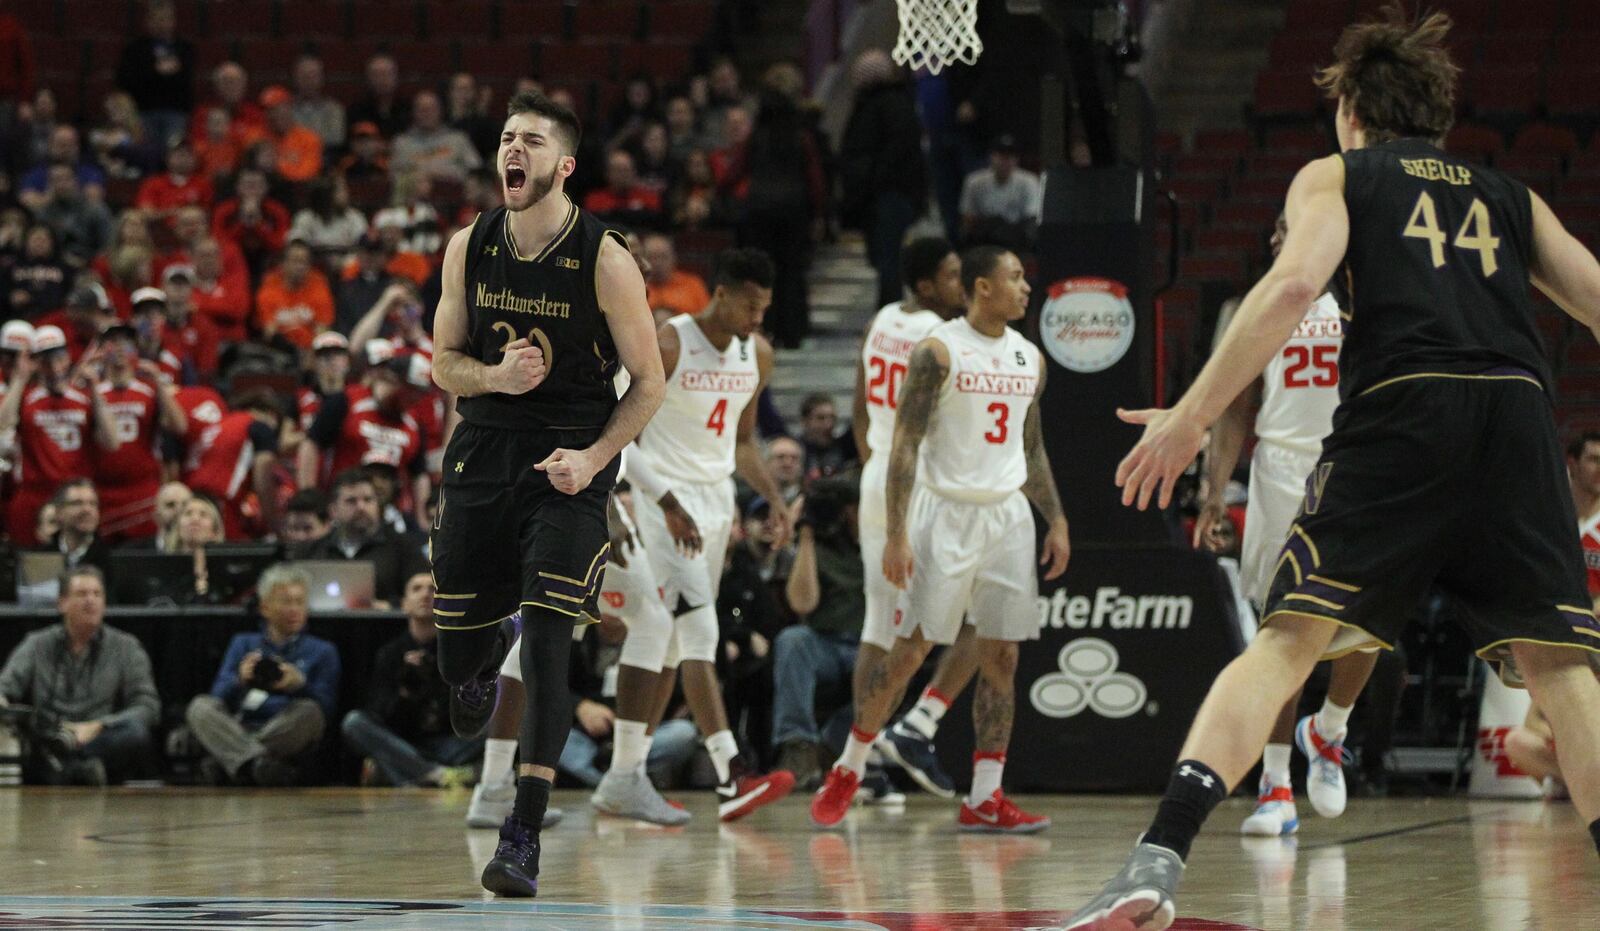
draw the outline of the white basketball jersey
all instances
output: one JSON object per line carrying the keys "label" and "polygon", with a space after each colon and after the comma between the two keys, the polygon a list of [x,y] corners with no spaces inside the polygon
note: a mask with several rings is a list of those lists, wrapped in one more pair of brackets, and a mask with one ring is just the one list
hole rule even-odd
{"label": "white basketball jersey", "polygon": [[941,495],[970,503],[985,503],[1002,500],[1022,486],[1028,476],[1023,441],[1025,420],[1039,384],[1041,359],[1036,346],[1010,327],[997,339],[980,334],[963,318],[942,323],[927,335],[940,340],[949,350],[950,368],[920,452],[917,483]]}
{"label": "white basketball jersey", "polygon": [[1339,402],[1339,357],[1343,334],[1339,307],[1331,294],[1324,293],[1311,307],[1282,351],[1269,362],[1263,374],[1262,400],[1255,426],[1260,441],[1315,455],[1320,453],[1323,440],[1331,432],[1333,413]]}
{"label": "white basketball jersey", "polygon": [[678,332],[680,347],[675,369],[668,379],[663,403],[639,438],[639,445],[665,479],[690,483],[710,483],[727,479],[734,471],[738,422],[746,406],[753,400],[760,379],[754,338],[732,339],[725,352],[719,352],[706,338],[692,316],[683,315],[667,321]]}
{"label": "white basketball jersey", "polygon": [[874,456],[887,456],[891,450],[899,395],[914,347],[942,322],[938,314],[930,310],[904,311],[900,301],[882,307],[871,322],[862,349],[862,363],[864,367],[868,421],[867,444]]}

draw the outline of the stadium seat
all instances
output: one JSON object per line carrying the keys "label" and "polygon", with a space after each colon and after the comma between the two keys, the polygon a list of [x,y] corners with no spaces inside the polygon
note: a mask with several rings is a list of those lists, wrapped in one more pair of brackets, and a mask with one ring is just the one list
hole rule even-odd
{"label": "stadium seat", "polygon": [[1264,252],[1265,247],[1270,230],[1266,229],[1254,231],[1237,228],[1213,228],[1198,231],[1195,237],[1194,246],[1195,252],[1230,254],[1249,256]]}
{"label": "stadium seat", "polygon": [[1286,28],[1272,39],[1269,49],[1268,70],[1295,71],[1308,75],[1315,66],[1331,61],[1333,47],[1339,35],[1338,29],[1305,31]]}
{"label": "stadium seat", "polygon": [[1545,107],[1550,116],[1592,119],[1600,108],[1600,61],[1592,61],[1583,66],[1552,69],[1548,88],[1544,98]]}
{"label": "stadium seat", "polygon": [[1233,197],[1239,200],[1251,200],[1273,204],[1281,204],[1286,196],[1290,179],[1285,177],[1258,177],[1246,175],[1235,182],[1232,188]]}
{"label": "stadium seat", "polygon": [[60,34],[67,37],[88,38],[102,36],[116,36],[125,38],[142,32],[137,6],[133,4],[118,4],[108,3],[103,0],[62,0]]}
{"label": "stadium seat", "polygon": [[1600,202],[1600,175],[1574,175],[1560,179],[1557,184],[1558,199],[1563,204],[1574,201],[1587,201]]}
{"label": "stadium seat", "polygon": [[1243,281],[1246,276],[1246,261],[1242,256],[1226,255],[1189,255],[1180,260],[1179,273],[1179,280],[1191,284],[1210,281],[1237,283]]}
{"label": "stadium seat", "polygon": [[1334,149],[1335,141],[1327,132],[1321,129],[1297,128],[1269,129],[1265,134],[1264,147],[1269,153],[1300,153],[1316,156],[1331,154]]}
{"label": "stadium seat", "polygon": [[278,24],[280,37],[301,37],[327,43],[346,38],[348,34],[348,5],[338,0],[280,0]]}
{"label": "stadium seat", "polygon": [[1571,0],[1500,0],[1498,9],[1497,28],[1506,28],[1512,24],[1519,29],[1543,31],[1547,33],[1553,33],[1560,22],[1563,5]]}
{"label": "stadium seat", "polygon": [[381,49],[394,56],[399,63],[406,82],[440,87],[457,67],[456,44],[452,42],[411,40],[388,40],[376,42],[357,42],[351,44],[363,60]]}
{"label": "stadium seat", "polygon": [[213,4],[206,12],[207,36],[218,38],[262,38],[271,36],[273,28],[273,10],[271,4],[262,2],[233,2],[225,4]]}
{"label": "stadium seat", "polygon": [[670,83],[682,80],[693,66],[693,47],[684,44],[652,43],[632,43],[619,49],[618,74],[624,78],[639,74],[648,75],[656,79],[658,83]]}
{"label": "stadium seat", "polygon": [[615,75],[616,48],[610,44],[577,42],[573,43],[547,43],[539,45],[538,52],[537,73],[546,79],[581,78],[585,80],[608,79]]}
{"label": "stadium seat", "polygon": [[1590,22],[1573,24],[1575,28],[1571,28],[1557,32],[1553,41],[1552,64],[1556,68],[1589,66],[1595,61],[1596,51],[1600,45],[1600,23]]}
{"label": "stadium seat", "polygon": [[1496,32],[1482,44],[1478,66],[1490,70],[1531,65],[1543,65],[1549,57],[1552,43],[1552,33],[1546,30],[1535,32]]}
{"label": "stadium seat", "polygon": [[1504,137],[1499,131],[1486,126],[1474,124],[1457,124],[1447,136],[1445,145],[1446,151],[1484,161],[1490,161],[1504,149]]}
{"label": "stadium seat", "polygon": [[1254,149],[1254,143],[1250,134],[1244,130],[1226,129],[1202,129],[1196,133],[1193,149],[1197,152],[1208,152],[1212,153],[1229,152],[1244,153]]}
{"label": "stadium seat", "polygon": [[1258,73],[1252,97],[1252,110],[1257,117],[1270,119],[1282,117],[1311,116],[1317,112],[1323,101],[1323,95],[1313,82],[1310,69],[1292,69],[1288,70],[1268,70]]}
{"label": "stadium seat", "polygon": [[1542,74],[1540,67],[1531,65],[1493,70],[1479,69],[1466,83],[1467,101],[1479,114],[1522,115],[1533,112],[1540,100]]}
{"label": "stadium seat", "polygon": [[1215,205],[1212,216],[1212,227],[1233,227],[1264,231],[1270,229],[1275,223],[1280,207],[1256,201],[1231,201]]}
{"label": "stadium seat", "polygon": [[359,40],[372,39],[417,39],[421,37],[419,4],[415,2],[397,2],[393,0],[354,0],[351,5],[351,18],[352,36]]}
{"label": "stadium seat", "polygon": [[638,36],[641,24],[641,4],[636,0],[585,0],[575,7],[574,38],[580,40],[606,38],[611,39],[626,39]]}
{"label": "stadium seat", "polygon": [[1163,185],[1183,202],[1202,204],[1208,204],[1221,194],[1223,186],[1223,178],[1172,178]]}
{"label": "stadium seat", "polygon": [[56,0],[17,0],[7,5],[32,37],[36,39],[42,34],[55,34],[58,30],[58,8]]}
{"label": "stadium seat", "polygon": [[1208,179],[1225,178],[1231,175],[1238,169],[1240,162],[1237,153],[1221,152],[1206,152],[1202,151],[1189,154],[1181,154],[1174,157],[1172,164],[1172,177]]}
{"label": "stadium seat", "polygon": [[566,35],[565,5],[553,2],[525,2],[512,5],[501,4],[498,35],[505,39],[542,37],[551,38]]}
{"label": "stadium seat", "polygon": [[1350,21],[1351,5],[1345,0],[1290,0],[1286,9],[1285,32],[1304,32],[1308,30],[1339,31]]}
{"label": "stadium seat", "polygon": [[493,22],[493,0],[456,0],[448,4],[424,3],[426,32],[425,37],[431,40],[454,39],[487,40],[492,36]]}
{"label": "stadium seat", "polygon": [[[252,89],[259,91],[269,84],[286,82],[289,78],[295,60],[307,47],[303,39],[276,39],[259,37],[247,42],[238,43],[237,52],[238,60],[249,72]],[[223,46],[225,52],[229,47]]]}
{"label": "stadium seat", "polygon": [[1514,153],[1545,155],[1563,157],[1580,149],[1579,141],[1575,133],[1567,127],[1543,122],[1534,122],[1525,125],[1517,132],[1511,148]]}
{"label": "stadium seat", "polygon": [[534,68],[532,43],[524,41],[503,41],[495,43],[480,43],[463,50],[463,65],[484,80],[513,79],[532,76],[536,73]]}
{"label": "stadium seat", "polygon": [[716,7],[714,0],[657,0],[648,5],[644,36],[651,38],[682,39],[697,42],[706,40],[715,21]]}

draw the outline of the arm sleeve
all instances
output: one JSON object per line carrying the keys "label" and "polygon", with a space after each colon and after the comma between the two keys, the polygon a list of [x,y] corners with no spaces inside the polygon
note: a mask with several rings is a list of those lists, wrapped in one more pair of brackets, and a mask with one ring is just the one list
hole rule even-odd
{"label": "arm sleeve", "polygon": [[160,700],[157,688],[154,682],[149,657],[140,644],[136,640],[130,646],[127,660],[128,666],[123,679],[118,711],[106,717],[103,723],[109,726],[127,721],[138,721],[148,727],[154,727],[160,717]]}
{"label": "arm sleeve", "polygon": [[671,490],[650,461],[649,457],[634,443],[630,443],[623,451],[625,473],[628,481],[652,501],[658,501]]}
{"label": "arm sleeve", "polygon": [[320,447],[329,448],[337,442],[349,409],[349,399],[346,391],[340,391],[333,394],[323,395],[318,411],[307,431],[307,436]]}

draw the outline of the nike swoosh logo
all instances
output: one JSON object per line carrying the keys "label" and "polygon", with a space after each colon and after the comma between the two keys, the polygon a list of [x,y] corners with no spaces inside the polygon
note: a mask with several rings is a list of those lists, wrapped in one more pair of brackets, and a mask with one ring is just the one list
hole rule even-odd
{"label": "nike swoosh logo", "polygon": [[991,824],[998,824],[999,820],[998,812],[992,815],[985,815],[979,810],[975,809],[971,809],[972,813],[979,820]]}
{"label": "nike swoosh logo", "polygon": [[736,797],[738,791],[736,785],[730,785],[725,788],[719,785],[715,791],[720,795],[727,798],[732,798]]}

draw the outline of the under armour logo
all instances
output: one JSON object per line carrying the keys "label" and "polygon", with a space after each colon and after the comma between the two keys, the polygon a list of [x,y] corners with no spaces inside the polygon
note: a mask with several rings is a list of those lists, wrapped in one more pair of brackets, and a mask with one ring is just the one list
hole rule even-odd
{"label": "under armour logo", "polygon": [[454,472],[458,474],[463,473],[464,463],[458,461],[455,465]]}
{"label": "under armour logo", "polygon": [[499,250],[497,245],[487,245],[484,250],[485,254],[492,256],[497,256]]}
{"label": "under armour logo", "polygon": [[1208,789],[1212,788],[1215,781],[1213,776],[1195,769],[1188,764],[1183,764],[1178,771],[1178,776],[1195,780],[1201,783],[1204,787]]}
{"label": "under armour logo", "polygon": [[1036,680],[1030,690],[1030,699],[1036,710],[1048,717],[1065,718],[1077,715],[1087,707],[1106,718],[1126,718],[1146,706],[1147,690],[1142,680],[1127,672],[1117,671],[1119,656],[1113,644],[1099,638],[1085,637],[1074,640],[1060,651],[1058,662],[1060,671],[1047,674]]}

